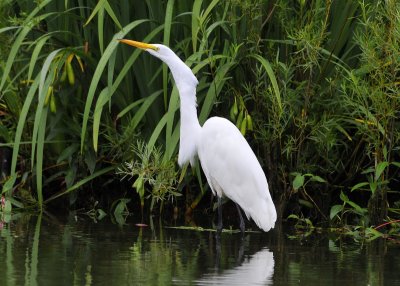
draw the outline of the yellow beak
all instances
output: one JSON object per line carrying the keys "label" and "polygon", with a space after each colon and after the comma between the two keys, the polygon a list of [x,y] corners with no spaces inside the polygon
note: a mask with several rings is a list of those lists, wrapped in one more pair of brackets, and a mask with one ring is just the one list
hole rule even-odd
{"label": "yellow beak", "polygon": [[120,39],[119,41],[126,44],[142,49],[151,49],[157,51],[159,48],[153,45],[145,43],[132,40],[124,39]]}

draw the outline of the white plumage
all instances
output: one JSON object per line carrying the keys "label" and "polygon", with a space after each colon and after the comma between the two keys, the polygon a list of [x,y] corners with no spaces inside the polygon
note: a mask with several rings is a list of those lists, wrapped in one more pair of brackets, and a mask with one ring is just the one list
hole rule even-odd
{"label": "white plumage", "polygon": [[245,139],[235,125],[228,120],[220,117],[212,117],[205,122],[199,136],[198,145],[198,154],[203,170],[214,193],[219,196],[226,196],[238,204],[244,211],[247,217],[252,218],[261,229],[268,231],[273,228],[276,220],[276,213],[274,205],[269,192],[267,180],[261,167],[255,155]]}
{"label": "white plumage", "polygon": [[277,216],[275,207],[271,198],[266,177],[253,151],[236,126],[228,120],[220,117],[213,117],[207,120],[201,128],[197,117],[196,100],[196,87],[198,82],[191,70],[173,51],[164,45],[156,44],[149,44],[128,40],[120,40],[121,42],[144,49],[167,64],[171,71],[180,96],[180,111],[181,115],[180,140],[178,163],[182,166],[189,161],[193,166],[195,157],[198,156],[203,170],[213,193],[220,197],[226,196],[240,206],[248,218],[252,218],[261,229],[268,231],[274,227]]}

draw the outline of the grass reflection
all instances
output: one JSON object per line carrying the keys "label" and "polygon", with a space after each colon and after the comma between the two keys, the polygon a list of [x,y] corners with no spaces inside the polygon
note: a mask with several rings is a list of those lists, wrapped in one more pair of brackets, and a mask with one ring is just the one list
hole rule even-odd
{"label": "grass reflection", "polygon": [[25,270],[26,268],[25,277],[25,286],[34,286],[38,285],[37,280],[38,272],[39,250],[40,231],[41,227],[42,219],[42,214],[40,213],[37,217],[36,224],[34,230],[33,240],[32,242],[31,251],[29,251],[30,244],[26,247]]}
{"label": "grass reflection", "polygon": [[74,215],[62,218],[56,218],[44,214],[37,216],[26,216],[14,217],[1,229],[0,252],[0,269],[1,285],[163,285],[241,284],[260,284],[289,285],[296,284],[300,281],[305,285],[322,285],[339,284],[344,281],[351,281],[359,285],[382,285],[400,281],[398,267],[400,263],[398,254],[399,247],[381,239],[363,244],[350,242],[337,236],[320,233],[299,239],[289,239],[288,230],[275,230],[271,233],[246,233],[242,240],[241,234],[224,233],[221,235],[220,252],[216,252],[215,233],[185,229],[165,228],[161,221],[149,222],[150,227],[137,227],[134,222],[127,221],[125,225],[114,224],[106,220],[97,223]]}
{"label": "grass reflection", "polygon": [[15,285],[14,268],[13,258],[12,254],[13,244],[13,240],[11,234],[10,235],[9,225],[7,225],[1,229],[1,236],[2,240],[5,239],[6,245],[6,255],[4,255],[1,252],[1,256],[6,258],[6,281],[8,281],[9,285]]}

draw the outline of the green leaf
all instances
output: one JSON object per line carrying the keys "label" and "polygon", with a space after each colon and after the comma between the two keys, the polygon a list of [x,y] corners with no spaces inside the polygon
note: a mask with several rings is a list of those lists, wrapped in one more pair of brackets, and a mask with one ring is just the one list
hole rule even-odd
{"label": "green leaf", "polygon": [[120,199],[120,200],[116,207],[115,206],[114,215],[117,216],[124,214],[125,210],[127,207],[127,203],[131,202],[130,201],[130,199]]}
{"label": "green leaf", "polygon": [[97,219],[99,220],[101,220],[108,214],[105,212],[101,209],[97,209]]}
{"label": "green leaf", "polygon": [[[103,55],[104,51],[104,23],[105,19],[104,14],[104,6],[100,8],[97,15],[98,22],[97,26],[98,36],[99,46],[101,55]],[[99,1],[100,4],[103,1]]]}
{"label": "green leaf", "polygon": [[[15,58],[25,38],[34,26],[34,25],[31,21],[36,15],[42,9],[53,0],[45,0],[40,3],[28,16],[25,20],[23,25],[12,45],[6,64],[3,70],[3,75],[2,79],[0,83],[0,91],[2,91],[5,83],[10,71],[12,66],[15,61]],[[46,17],[51,15],[50,13],[39,16],[36,20],[38,22]]]}
{"label": "green leaf", "polygon": [[227,80],[226,76],[227,74],[235,64],[232,58],[231,60],[221,66],[218,67],[215,77],[213,81],[210,85],[210,87],[206,95],[206,97],[203,103],[199,117],[200,124],[204,123],[209,115],[216,100]]}
{"label": "green leaf", "polygon": [[4,211],[4,213],[9,213],[7,214],[11,213],[12,209],[12,205],[10,200],[7,199],[5,202]]}
{"label": "green leaf", "polygon": [[73,154],[79,149],[79,145],[77,144],[73,144],[69,146],[62,151],[57,160],[57,164],[58,164],[63,161],[72,157]]}
{"label": "green leaf", "polygon": [[194,53],[197,52],[198,33],[199,33],[200,29],[200,16],[201,6],[203,2],[203,0],[195,0],[193,4],[192,13],[192,22],[191,27],[192,31],[192,39],[193,51]]}
{"label": "green leaf", "polygon": [[314,208],[314,205],[310,202],[306,200],[300,199],[299,200],[299,204],[306,207],[312,209],[310,208]]}
{"label": "green leaf", "polygon": [[17,177],[17,174],[15,173],[13,173],[6,181],[3,185],[1,194],[9,192],[10,196]]}
{"label": "green leaf", "polygon": [[137,126],[141,121],[145,115],[147,111],[152,104],[156,99],[162,92],[163,91],[157,91],[152,94],[144,99],[143,103],[139,109],[136,112],[133,118],[132,117],[131,128],[136,128]]}
{"label": "green leaf", "polygon": [[179,107],[179,96],[178,91],[175,85],[174,84],[170,98],[169,104],[168,107],[166,122],[166,140],[165,138],[166,144],[165,149],[166,149],[165,153],[165,157],[167,160],[171,158],[176,147],[175,145],[171,143],[173,128],[176,127],[174,117],[175,119],[175,114]]}
{"label": "green leaf", "polygon": [[32,145],[31,158],[31,162],[32,168],[35,161],[35,151],[37,140],[38,135],[40,128],[44,129],[46,125],[42,126],[41,124],[45,124],[45,121],[43,121],[43,114],[45,98],[47,94],[49,87],[53,81],[53,76],[55,68],[55,65],[52,65],[52,63],[57,54],[63,50],[61,49],[57,49],[49,54],[46,59],[44,63],[40,72],[39,85],[39,98],[36,110],[32,135]]}
{"label": "green leaf", "polygon": [[106,0],[100,0],[97,4],[93,10],[91,14],[87,20],[84,25],[84,27],[89,24],[89,23],[96,15],[101,9],[104,9],[104,7]]}
{"label": "green leaf", "polygon": [[123,214],[119,214],[115,215],[114,213],[114,217],[117,224],[121,226],[125,224],[126,223],[125,216],[121,215]]}
{"label": "green leaf", "polygon": [[[164,34],[163,41],[165,45],[169,46],[170,42],[170,38],[172,22],[173,10],[175,0],[168,0],[165,14],[164,29]],[[162,68],[163,80],[164,101],[165,110],[167,108],[168,96],[168,91],[167,87],[168,83],[168,67],[164,64]]]}
{"label": "green leaf", "polygon": [[93,144],[95,152],[97,152],[98,144],[98,140],[100,124],[101,115],[102,113],[103,107],[108,101],[109,100],[108,95],[108,86],[101,91],[101,92],[96,103],[95,110],[93,116]]}
{"label": "green leaf", "polygon": [[79,181],[72,186],[66,190],[54,195],[45,201],[44,203],[46,203],[55,199],[71,192],[78,189],[78,188],[94,179],[111,171],[115,170],[116,166],[111,166],[100,170],[85,178]]}
{"label": "green leaf", "polygon": [[375,195],[375,192],[378,186],[378,184],[375,180],[374,182],[371,182],[369,183],[370,189],[373,195],[374,193]]}
{"label": "green leaf", "polygon": [[122,110],[122,111],[118,113],[116,118],[119,119],[121,118],[126,114],[132,109],[143,102],[145,99],[146,98],[142,98],[138,100],[137,100],[134,102],[130,104]]}
{"label": "green leaf", "polygon": [[336,126],[335,124],[335,128],[340,132],[346,136],[349,141],[352,141],[352,139],[350,135],[343,127],[338,124]]}
{"label": "green leaf", "polygon": [[312,176],[310,180],[312,181],[321,182],[319,183],[324,183],[327,181],[319,176],[313,175]]}
{"label": "green leaf", "polygon": [[117,26],[121,31],[123,29],[122,26],[119,21],[117,16],[115,14],[110,5],[106,0],[105,3],[104,7],[107,12],[113,21]]}
{"label": "green leaf", "polygon": [[31,79],[34,68],[36,64],[36,62],[40,53],[40,52],[42,49],[47,40],[50,39],[50,36],[48,35],[41,38],[36,45],[32,53],[30,61],[27,80],[29,81]]}
{"label": "green leaf", "polygon": [[392,162],[391,164],[399,168],[400,168],[400,162]]}
{"label": "green leaf", "polygon": [[366,234],[372,236],[367,240],[370,241],[371,241],[377,238],[382,237],[385,235],[374,228],[370,227],[365,230]]}
{"label": "green leaf", "polygon": [[377,166],[375,172],[375,180],[377,181],[379,179],[386,168],[387,167],[389,166],[389,162],[383,161],[385,162],[380,162]]}
{"label": "green leaf", "polygon": [[153,148],[155,146],[156,142],[160,135],[167,122],[168,117],[168,113],[165,113],[163,117],[160,120],[157,125],[154,129],[152,134],[147,144],[149,148]]}
{"label": "green leaf", "polygon": [[22,209],[23,207],[24,209],[24,204],[12,197],[9,197],[8,199],[11,203],[12,205]]}
{"label": "green leaf", "polygon": [[361,189],[363,187],[369,185],[369,182],[362,182],[360,183],[359,183],[352,187],[351,192],[355,190]]}
{"label": "green leaf", "polygon": [[293,181],[293,189],[296,190],[297,190],[304,185],[304,183],[305,177],[302,175],[298,174]]}
{"label": "green leaf", "polygon": [[354,202],[350,201],[346,202],[352,207],[353,207],[353,208],[358,214],[363,215],[366,213],[366,209],[361,207],[357,204]]}
{"label": "green leaf", "polygon": [[[123,31],[116,34],[114,36],[104,52],[97,65],[96,69],[93,74],[92,81],[91,81],[86,99],[83,116],[83,119],[81,131],[81,153],[83,153],[86,131],[89,118],[90,109],[98,86],[102,75],[106,65],[114,51],[117,47],[119,43],[116,39],[122,39],[126,34],[139,25],[148,21],[146,20],[138,20],[129,24],[124,27]],[[113,88],[110,94],[113,94],[114,90]],[[122,77],[120,80],[122,81]]]}
{"label": "green leaf", "polygon": [[343,192],[341,192],[340,197],[340,198],[343,202],[348,203],[349,201],[348,195],[347,197]]}
{"label": "green leaf", "polygon": [[293,214],[290,214],[287,218],[287,219],[291,219],[290,218],[299,220],[300,219],[297,215]]}
{"label": "green leaf", "polygon": [[[115,92],[121,83],[126,77],[126,76],[131,69],[132,66],[135,62],[142,50],[138,49],[134,49],[131,55],[125,63],[122,69],[115,80],[111,88],[110,92],[110,96],[115,93]],[[160,25],[152,31],[144,38],[143,42],[148,42],[152,40],[155,36],[163,30],[163,25]],[[127,29],[126,27],[123,29]]]}
{"label": "green leaf", "polygon": [[96,155],[94,151],[92,150],[87,150],[89,151],[84,154],[84,160],[90,172],[90,174],[93,174],[94,171],[96,166]]}
{"label": "green leaf", "polygon": [[259,61],[262,65],[267,73],[270,80],[275,94],[276,100],[277,103],[280,111],[280,113],[282,113],[282,109],[281,96],[276,77],[275,76],[273,72],[272,66],[268,60],[259,55],[251,55],[251,57],[252,57]]}
{"label": "green leaf", "polygon": [[331,220],[339,213],[343,210],[343,205],[335,205],[331,207],[330,212],[330,218]]}
{"label": "green leaf", "polygon": [[38,202],[40,210],[42,210],[43,206],[42,182],[43,178],[43,157],[45,134],[47,117],[48,113],[48,107],[44,107],[40,120],[40,124],[41,128],[40,128],[37,136],[38,140],[37,139],[36,169],[36,179]]}
{"label": "green leaf", "polygon": [[310,219],[306,218],[305,217],[305,221],[308,226],[313,227],[313,224]]}
{"label": "green leaf", "polygon": [[19,118],[15,135],[13,150],[11,166],[11,176],[13,176],[16,172],[17,161],[18,157],[19,149],[21,143],[21,139],[23,130],[29,110],[31,104],[37,89],[38,89],[39,83],[40,75],[38,75],[31,86],[29,90],[22,108]]}
{"label": "green leaf", "polygon": [[[1,142],[10,142],[11,140],[8,128],[6,126],[2,125],[0,125],[0,138]],[[3,143],[0,143],[0,147],[1,145]]]}
{"label": "green leaf", "polygon": [[9,27],[1,28],[0,30],[0,34],[7,31],[14,29],[17,29],[21,27],[17,26],[11,26]]}
{"label": "green leaf", "polygon": [[144,197],[144,190],[145,192],[144,186],[143,177],[139,176],[135,181],[133,185],[133,186],[136,190],[139,195],[140,199],[142,200]]}

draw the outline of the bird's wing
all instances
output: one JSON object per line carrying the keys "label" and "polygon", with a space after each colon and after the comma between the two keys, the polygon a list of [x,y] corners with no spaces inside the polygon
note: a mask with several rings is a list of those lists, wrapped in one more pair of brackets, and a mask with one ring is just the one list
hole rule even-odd
{"label": "bird's wing", "polygon": [[229,121],[223,118],[213,117],[206,121],[202,129],[201,135],[198,140],[198,153],[201,164],[209,183],[218,196],[224,195],[240,205],[248,217],[250,216],[259,224],[261,217],[267,215],[275,222],[276,216],[276,212],[268,188],[268,184],[264,173],[254,153],[238,129]]}

